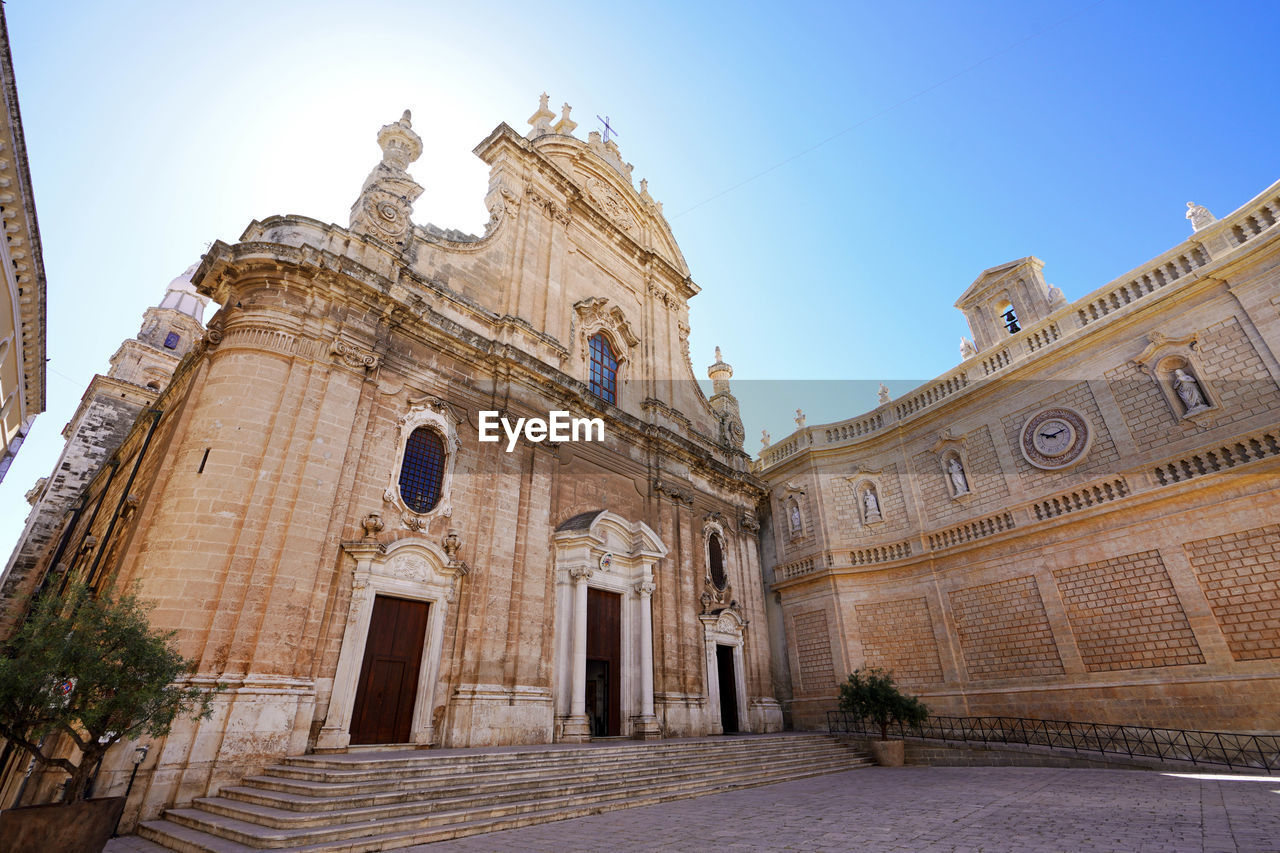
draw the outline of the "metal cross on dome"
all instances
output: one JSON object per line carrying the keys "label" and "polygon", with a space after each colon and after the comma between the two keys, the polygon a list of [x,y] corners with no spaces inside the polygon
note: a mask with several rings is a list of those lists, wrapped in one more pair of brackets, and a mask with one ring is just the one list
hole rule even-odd
{"label": "metal cross on dome", "polygon": [[610,117],[606,115],[607,116],[602,117],[597,114],[597,119],[601,121],[604,125],[603,140],[604,142],[608,142],[611,134],[616,138],[619,134],[612,127],[610,123]]}

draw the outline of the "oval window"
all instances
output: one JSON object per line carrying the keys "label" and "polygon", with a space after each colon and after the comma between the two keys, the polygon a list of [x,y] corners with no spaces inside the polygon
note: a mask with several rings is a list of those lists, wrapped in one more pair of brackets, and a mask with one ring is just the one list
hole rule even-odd
{"label": "oval window", "polygon": [[724,590],[727,584],[727,577],[724,569],[723,550],[719,535],[713,532],[708,541],[708,555],[710,575],[714,586],[719,590]]}
{"label": "oval window", "polygon": [[438,433],[428,427],[418,427],[412,433],[406,443],[399,480],[399,487],[402,499],[408,508],[416,513],[427,513],[440,501],[445,459],[444,445]]}

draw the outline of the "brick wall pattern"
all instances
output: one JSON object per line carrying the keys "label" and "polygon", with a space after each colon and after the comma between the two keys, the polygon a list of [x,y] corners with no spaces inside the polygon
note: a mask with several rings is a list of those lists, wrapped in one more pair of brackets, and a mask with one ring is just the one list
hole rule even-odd
{"label": "brick wall pattern", "polygon": [[1053,574],[1066,608],[1066,613],[1086,668],[1093,672],[1183,665],[1204,663],[1204,658],[1158,551],[1152,550],[1057,570]]}
{"label": "brick wall pattern", "polygon": [[1062,674],[1064,670],[1035,578],[1025,576],[989,584],[952,591],[949,597],[968,677],[973,680],[1030,677]]}
{"label": "brick wall pattern", "polygon": [[874,602],[856,605],[855,610],[867,665],[890,670],[899,684],[912,686],[942,683],[943,676],[937,643],[925,597],[898,600]]}
{"label": "brick wall pattern", "polygon": [[831,650],[831,643],[827,615],[824,611],[813,611],[795,615],[793,626],[801,684],[805,690],[813,691],[834,688],[836,681]]}
{"label": "brick wall pattern", "polygon": [[1226,639],[1232,655],[1238,661],[1280,658],[1280,524],[1262,527],[1186,543],[1184,547],[1214,615]]}

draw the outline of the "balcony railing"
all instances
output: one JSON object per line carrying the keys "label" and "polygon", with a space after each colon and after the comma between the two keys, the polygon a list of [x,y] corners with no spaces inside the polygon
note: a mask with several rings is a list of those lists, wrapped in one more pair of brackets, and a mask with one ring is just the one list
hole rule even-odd
{"label": "balcony railing", "polygon": [[[890,733],[904,737],[972,743],[1038,746],[1088,753],[1174,761],[1272,773],[1280,771],[1280,735],[1262,735],[1156,728],[1139,726],[1002,717],[961,717],[931,716],[923,724],[915,726],[890,725]],[[833,733],[879,734],[879,726],[845,712],[829,711],[827,715],[828,730]]]}

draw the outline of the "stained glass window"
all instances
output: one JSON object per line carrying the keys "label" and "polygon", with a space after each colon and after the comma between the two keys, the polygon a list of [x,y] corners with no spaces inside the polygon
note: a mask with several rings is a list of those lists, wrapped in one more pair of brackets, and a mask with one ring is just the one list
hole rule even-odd
{"label": "stained glass window", "polygon": [[411,434],[406,444],[399,480],[400,494],[406,505],[415,513],[429,512],[440,501],[445,459],[444,445],[438,433],[428,427],[418,427]]}
{"label": "stained glass window", "polygon": [[594,335],[589,339],[590,351],[590,368],[589,385],[591,392],[607,402],[616,405],[617,399],[617,377],[618,361],[606,336],[602,332]]}

